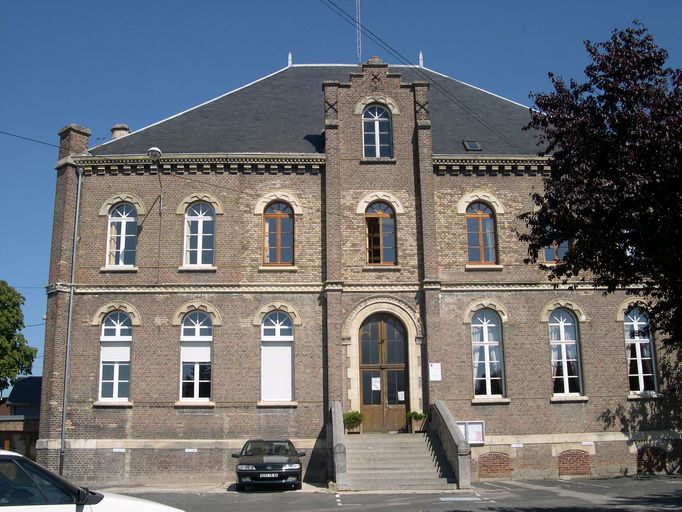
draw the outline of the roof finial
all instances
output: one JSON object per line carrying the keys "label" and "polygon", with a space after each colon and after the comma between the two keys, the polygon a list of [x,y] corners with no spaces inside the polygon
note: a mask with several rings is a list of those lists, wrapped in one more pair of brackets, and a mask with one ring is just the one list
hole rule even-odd
{"label": "roof finial", "polygon": [[293,58],[292,53],[290,50],[288,53],[288,67],[291,67],[293,64]]}
{"label": "roof finial", "polygon": [[420,49],[418,59],[419,63],[419,67],[422,67],[423,69],[424,65],[423,54],[421,50]]}

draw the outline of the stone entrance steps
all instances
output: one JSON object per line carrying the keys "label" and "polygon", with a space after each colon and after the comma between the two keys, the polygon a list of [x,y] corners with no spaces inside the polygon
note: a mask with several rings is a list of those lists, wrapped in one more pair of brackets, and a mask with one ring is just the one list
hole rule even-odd
{"label": "stone entrance steps", "polygon": [[455,479],[444,457],[438,440],[425,433],[411,434],[373,434],[345,435],[346,451],[346,460],[348,483],[351,490],[451,490],[456,488]]}

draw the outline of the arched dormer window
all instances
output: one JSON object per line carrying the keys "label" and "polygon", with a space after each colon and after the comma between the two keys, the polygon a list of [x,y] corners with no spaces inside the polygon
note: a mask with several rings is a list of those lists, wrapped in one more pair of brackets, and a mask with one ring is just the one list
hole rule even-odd
{"label": "arched dormer window", "polygon": [[265,209],[263,215],[263,265],[294,265],[294,214],[292,208],[285,202],[277,201],[269,204]]}
{"label": "arched dormer window", "polygon": [[384,107],[377,105],[370,105],[363,110],[362,121],[363,119],[363,154],[364,158],[390,158],[393,156],[392,149],[392,125],[390,112]]}
{"label": "arched dormer window", "polygon": [[214,209],[209,203],[203,202],[197,202],[188,206],[185,213],[184,265],[193,267],[206,266],[212,266],[214,261],[214,228],[215,214]]}
{"label": "arched dormer window", "polygon": [[261,326],[261,402],[291,402],[294,398],[294,382],[293,347],[294,335],[292,318],[285,312],[276,310],[269,313],[263,318]]}
{"label": "arched dormer window", "polygon": [[473,202],[467,206],[466,211],[467,235],[468,257],[468,263],[473,264],[497,264],[495,216],[491,207],[482,202]]}
{"label": "arched dormer window", "polygon": [[103,319],[100,340],[100,372],[99,401],[128,401],[130,394],[130,347],[132,339],[132,323],[130,318],[126,313],[117,310],[110,313]]}
{"label": "arched dormer window", "polygon": [[105,267],[133,267],[135,264],[137,233],[137,209],[130,203],[124,202],[113,206],[109,212],[108,221],[107,253],[106,258]]}
{"label": "arched dormer window", "polygon": [[396,217],[393,208],[388,204],[384,202],[374,202],[368,206],[365,212],[367,251],[367,261],[368,265],[396,265],[397,261],[396,238]]}
{"label": "arched dormer window", "polygon": [[211,397],[211,369],[212,321],[208,314],[198,309],[185,314],[181,326],[181,400],[197,400],[208,401]]}

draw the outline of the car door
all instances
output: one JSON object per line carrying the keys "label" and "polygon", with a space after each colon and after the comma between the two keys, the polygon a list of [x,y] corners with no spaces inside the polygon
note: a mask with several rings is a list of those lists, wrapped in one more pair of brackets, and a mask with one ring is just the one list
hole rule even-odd
{"label": "car door", "polygon": [[77,507],[75,495],[68,489],[63,488],[49,478],[49,474],[20,458],[4,457],[0,459],[0,510],[8,512],[14,511],[19,512],[74,512],[79,511],[90,512],[92,508],[88,505]]}

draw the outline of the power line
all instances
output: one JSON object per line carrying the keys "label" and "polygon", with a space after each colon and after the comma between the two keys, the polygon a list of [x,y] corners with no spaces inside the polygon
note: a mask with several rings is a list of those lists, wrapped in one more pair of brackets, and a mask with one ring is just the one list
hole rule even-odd
{"label": "power line", "polygon": [[58,145],[50,143],[36,139],[0,130],[0,134],[1,134],[12,137],[29,141],[44,145],[46,145],[60,149],[62,148]]}

